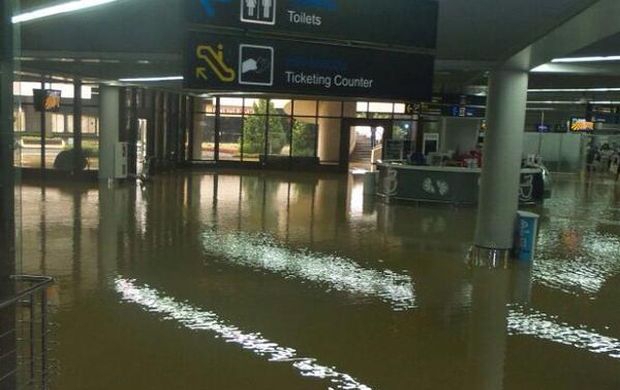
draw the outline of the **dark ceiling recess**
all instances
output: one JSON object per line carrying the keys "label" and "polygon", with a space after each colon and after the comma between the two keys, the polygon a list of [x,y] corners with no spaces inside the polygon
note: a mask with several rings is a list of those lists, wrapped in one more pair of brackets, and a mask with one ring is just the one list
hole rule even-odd
{"label": "dark ceiling recess", "polygon": [[[41,58],[60,57],[103,58],[111,61],[84,67],[81,62],[57,64],[46,62],[30,61],[22,66],[33,70],[50,71],[61,68],[64,72],[110,80],[127,77],[182,74],[181,50],[185,28],[183,16],[183,0],[119,0],[112,3],[83,11],[28,23],[22,25],[22,46],[28,57]],[[439,0],[439,27],[438,31],[436,89],[461,88],[470,83],[485,83],[484,78],[479,77],[495,63],[531,43],[596,1],[596,0]],[[618,54],[615,49],[620,47],[620,37],[613,37],[583,52],[591,54]],[[59,1],[22,0],[23,9],[52,4]],[[554,76],[537,76],[536,81],[546,77],[552,80]]]}

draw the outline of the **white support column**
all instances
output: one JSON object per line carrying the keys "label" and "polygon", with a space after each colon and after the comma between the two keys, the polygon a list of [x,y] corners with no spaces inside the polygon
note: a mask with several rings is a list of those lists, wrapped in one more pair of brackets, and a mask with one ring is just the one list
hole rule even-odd
{"label": "white support column", "polygon": [[487,109],[487,130],[484,147],[484,154],[475,240],[476,248],[491,251],[493,258],[504,257],[513,246],[515,220],[518,207],[518,199],[527,97],[528,71],[504,68],[493,71],[490,76]]}
{"label": "white support column", "polygon": [[120,112],[120,91],[118,87],[102,86],[100,93],[100,127],[99,158],[99,180],[106,180],[114,178],[115,160],[115,147],[119,140],[120,123],[119,118]]}

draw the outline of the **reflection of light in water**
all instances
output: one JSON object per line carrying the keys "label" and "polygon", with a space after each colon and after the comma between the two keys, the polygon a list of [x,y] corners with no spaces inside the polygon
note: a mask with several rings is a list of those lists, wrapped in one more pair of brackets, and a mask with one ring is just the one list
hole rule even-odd
{"label": "reflection of light in water", "polygon": [[166,320],[176,320],[188,329],[209,331],[215,333],[227,342],[239,345],[244,349],[251,351],[257,355],[266,358],[271,362],[289,363],[305,377],[327,379],[339,389],[352,389],[370,390],[370,387],[359,382],[354,378],[347,374],[339,372],[333,367],[328,367],[320,364],[313,358],[299,356],[295,349],[281,346],[265,338],[259,333],[245,333],[240,329],[223,321],[216,313],[199,310],[187,304],[178,302],[173,298],[164,296],[154,289],[136,285],[133,281],[117,277],[115,281],[115,290],[121,294],[123,300],[137,304],[152,312],[164,315]]}
{"label": "reflection of light in water", "polygon": [[620,340],[604,336],[583,328],[577,328],[555,322],[553,317],[546,314],[533,310],[524,310],[520,308],[510,311],[508,318],[508,327],[509,335],[525,335],[562,344],[589,351],[595,353],[604,354],[614,358],[620,359]]}
{"label": "reflection of light in water", "polygon": [[210,230],[203,234],[203,247],[207,254],[223,258],[235,264],[276,273],[283,274],[287,277],[296,278],[326,284],[334,290],[371,297],[377,297],[391,304],[395,310],[407,310],[415,307],[414,285],[410,276],[395,273],[388,270],[381,271],[363,268],[350,259],[332,255],[326,255],[306,250],[302,251],[296,251],[278,246],[272,239],[264,235],[253,235],[241,232],[233,233],[220,233]]}
{"label": "reflection of light in water", "polygon": [[[595,294],[602,288],[606,280],[620,272],[620,260],[617,255],[620,251],[620,243],[619,239],[593,234],[584,236],[581,253],[570,259],[554,259],[550,258],[537,260],[534,265],[533,279],[545,286],[558,289],[567,293],[576,294],[576,293]],[[542,239],[542,245],[546,244]]]}
{"label": "reflection of light in water", "polygon": [[351,194],[350,211],[353,216],[359,216],[363,215],[364,207],[364,186],[363,182],[358,181],[354,181],[351,190]]}

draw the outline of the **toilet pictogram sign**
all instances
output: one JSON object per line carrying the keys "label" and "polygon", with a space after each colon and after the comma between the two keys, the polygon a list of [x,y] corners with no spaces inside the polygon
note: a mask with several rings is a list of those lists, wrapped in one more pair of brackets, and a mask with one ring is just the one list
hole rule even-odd
{"label": "toilet pictogram sign", "polygon": [[241,4],[240,21],[247,23],[253,23],[260,24],[275,25],[276,21],[276,4],[277,0],[240,0]]}

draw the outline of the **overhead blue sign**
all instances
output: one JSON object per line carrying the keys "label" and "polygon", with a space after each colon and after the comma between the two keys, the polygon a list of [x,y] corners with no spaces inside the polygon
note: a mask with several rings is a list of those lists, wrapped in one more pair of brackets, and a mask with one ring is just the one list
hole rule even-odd
{"label": "overhead blue sign", "polygon": [[264,39],[232,36],[209,33],[190,33],[188,41],[184,79],[186,88],[210,91],[228,91],[299,94],[318,96],[398,99],[412,101],[422,101],[430,99],[432,92],[434,57],[430,55],[348,47],[336,47],[329,45],[297,42],[278,39]]}
{"label": "overhead blue sign", "polygon": [[371,0],[186,0],[188,20],[192,23],[214,27],[249,29],[264,32],[313,37],[313,39],[324,39],[382,44],[429,49],[436,49],[438,5],[436,0],[392,0],[380,2]]}
{"label": "overhead blue sign", "polygon": [[201,3],[206,16],[209,17],[214,17],[216,16],[216,12],[215,3],[217,3],[230,4],[232,0],[200,0]]}

